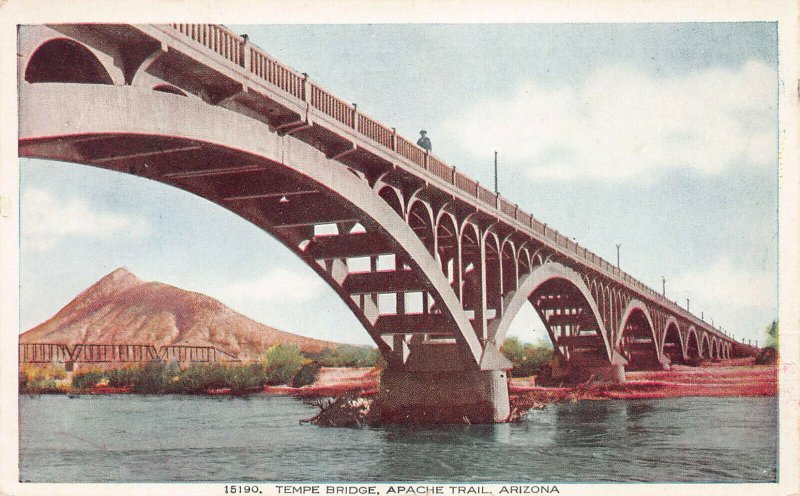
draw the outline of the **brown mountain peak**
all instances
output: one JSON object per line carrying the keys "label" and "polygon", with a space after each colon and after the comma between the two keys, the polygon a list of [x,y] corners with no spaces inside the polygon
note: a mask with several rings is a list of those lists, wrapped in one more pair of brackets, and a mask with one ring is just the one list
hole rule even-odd
{"label": "brown mountain peak", "polygon": [[48,323],[54,323],[74,319],[94,310],[97,306],[101,305],[113,295],[127,290],[144,283],[124,267],[120,267],[106,275],[80,293],[50,319],[36,327],[40,327]]}
{"label": "brown mountain peak", "polygon": [[210,296],[158,282],[144,282],[122,266],[106,275],[81,293],[49,320],[20,335],[20,343],[37,343],[151,344],[157,348],[164,345],[183,344],[198,346],[211,346],[242,359],[254,359],[271,346],[280,343],[296,344],[304,351],[315,352],[338,347],[336,343],[295,335],[261,324],[238,313]]}

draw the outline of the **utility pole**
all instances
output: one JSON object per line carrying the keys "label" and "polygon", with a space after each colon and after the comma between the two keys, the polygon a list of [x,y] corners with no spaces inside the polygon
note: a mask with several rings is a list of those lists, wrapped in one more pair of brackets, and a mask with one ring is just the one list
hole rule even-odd
{"label": "utility pole", "polygon": [[494,177],[495,193],[499,195],[498,180],[498,153],[496,150],[494,153]]}
{"label": "utility pole", "polygon": [[617,268],[620,269],[620,250],[621,244],[617,243],[619,244],[616,244],[617,254]]}

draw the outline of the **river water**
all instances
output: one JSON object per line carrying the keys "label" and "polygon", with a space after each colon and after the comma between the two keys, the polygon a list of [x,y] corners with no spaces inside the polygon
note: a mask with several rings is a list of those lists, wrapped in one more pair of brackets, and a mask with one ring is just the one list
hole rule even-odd
{"label": "river water", "polygon": [[20,476],[23,481],[49,482],[270,481],[385,481],[542,482],[644,481],[669,482],[772,481],[776,480],[776,398],[676,398],[657,400],[614,400],[556,404],[530,414],[526,422],[511,425],[419,427],[401,426],[355,429],[318,427],[297,422],[317,411],[296,398],[257,395],[246,399],[220,397],[109,395],[69,397],[44,395],[20,397]]}

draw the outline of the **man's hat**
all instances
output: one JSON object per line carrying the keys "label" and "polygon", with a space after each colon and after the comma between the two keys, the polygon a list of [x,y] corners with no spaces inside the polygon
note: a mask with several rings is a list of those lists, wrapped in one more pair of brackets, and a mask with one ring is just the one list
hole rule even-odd
{"label": "man's hat", "polygon": [[420,131],[420,134],[426,134],[427,132],[427,131],[423,129],[423,130]]}

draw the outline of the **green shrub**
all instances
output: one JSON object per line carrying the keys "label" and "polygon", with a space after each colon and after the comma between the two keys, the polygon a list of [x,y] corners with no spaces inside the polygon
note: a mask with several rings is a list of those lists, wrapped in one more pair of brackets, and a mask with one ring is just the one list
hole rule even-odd
{"label": "green shrub", "polygon": [[64,393],[68,392],[69,388],[65,383],[59,383],[56,379],[50,378],[33,381],[27,383],[23,392],[40,394],[57,393]]}
{"label": "green shrub", "polygon": [[550,361],[554,354],[554,350],[542,342],[536,345],[528,343],[521,343],[517,337],[511,337],[506,340],[500,349],[503,355],[511,361],[513,366],[512,373],[514,377],[527,377],[535,374],[540,367]]}
{"label": "green shrub", "polygon": [[133,392],[143,394],[154,394],[175,392],[174,380],[168,374],[165,366],[161,363],[151,363],[143,366],[130,369],[130,385]]}
{"label": "green shrub", "polygon": [[72,378],[71,384],[74,389],[87,389],[96,385],[104,379],[105,375],[102,371],[96,370],[90,370],[88,371],[75,373]]}
{"label": "green shrub", "polygon": [[299,370],[292,380],[291,385],[293,387],[300,387],[312,384],[316,379],[319,372],[320,366],[319,364],[312,362],[303,365]]}
{"label": "green shrub", "polygon": [[309,354],[308,357],[322,366],[329,367],[375,367],[380,352],[375,348],[363,346],[341,345],[334,350],[327,349],[315,354]]}
{"label": "green shrub", "polygon": [[289,384],[300,369],[307,360],[297,345],[285,344],[279,344],[268,349],[261,357],[260,362],[266,374],[267,382],[270,385]]}
{"label": "green shrub", "polygon": [[26,389],[28,382],[28,377],[27,373],[23,370],[19,370],[18,377],[18,384],[19,392],[23,392],[27,390]]}
{"label": "green shrub", "polygon": [[228,387],[228,373],[225,367],[215,363],[209,364],[192,365],[181,372],[177,380],[177,389],[182,392],[187,393],[202,394],[211,390]]}
{"label": "green shrub", "polygon": [[766,329],[766,333],[767,337],[765,345],[766,348],[772,348],[777,351],[779,347],[779,325],[778,321],[773,321]]}
{"label": "green shrub", "polygon": [[268,382],[266,373],[260,362],[246,365],[236,365],[227,367],[227,382],[231,390],[231,394],[240,395],[261,390]]}
{"label": "green shrub", "polygon": [[130,386],[134,381],[135,370],[131,368],[127,368],[123,369],[114,369],[106,371],[106,377],[108,380],[108,385],[111,387],[119,387]]}
{"label": "green shrub", "polygon": [[19,370],[18,377],[19,393],[67,393],[70,387],[64,380],[67,376],[66,371],[62,368],[51,365],[41,365],[23,364]]}

